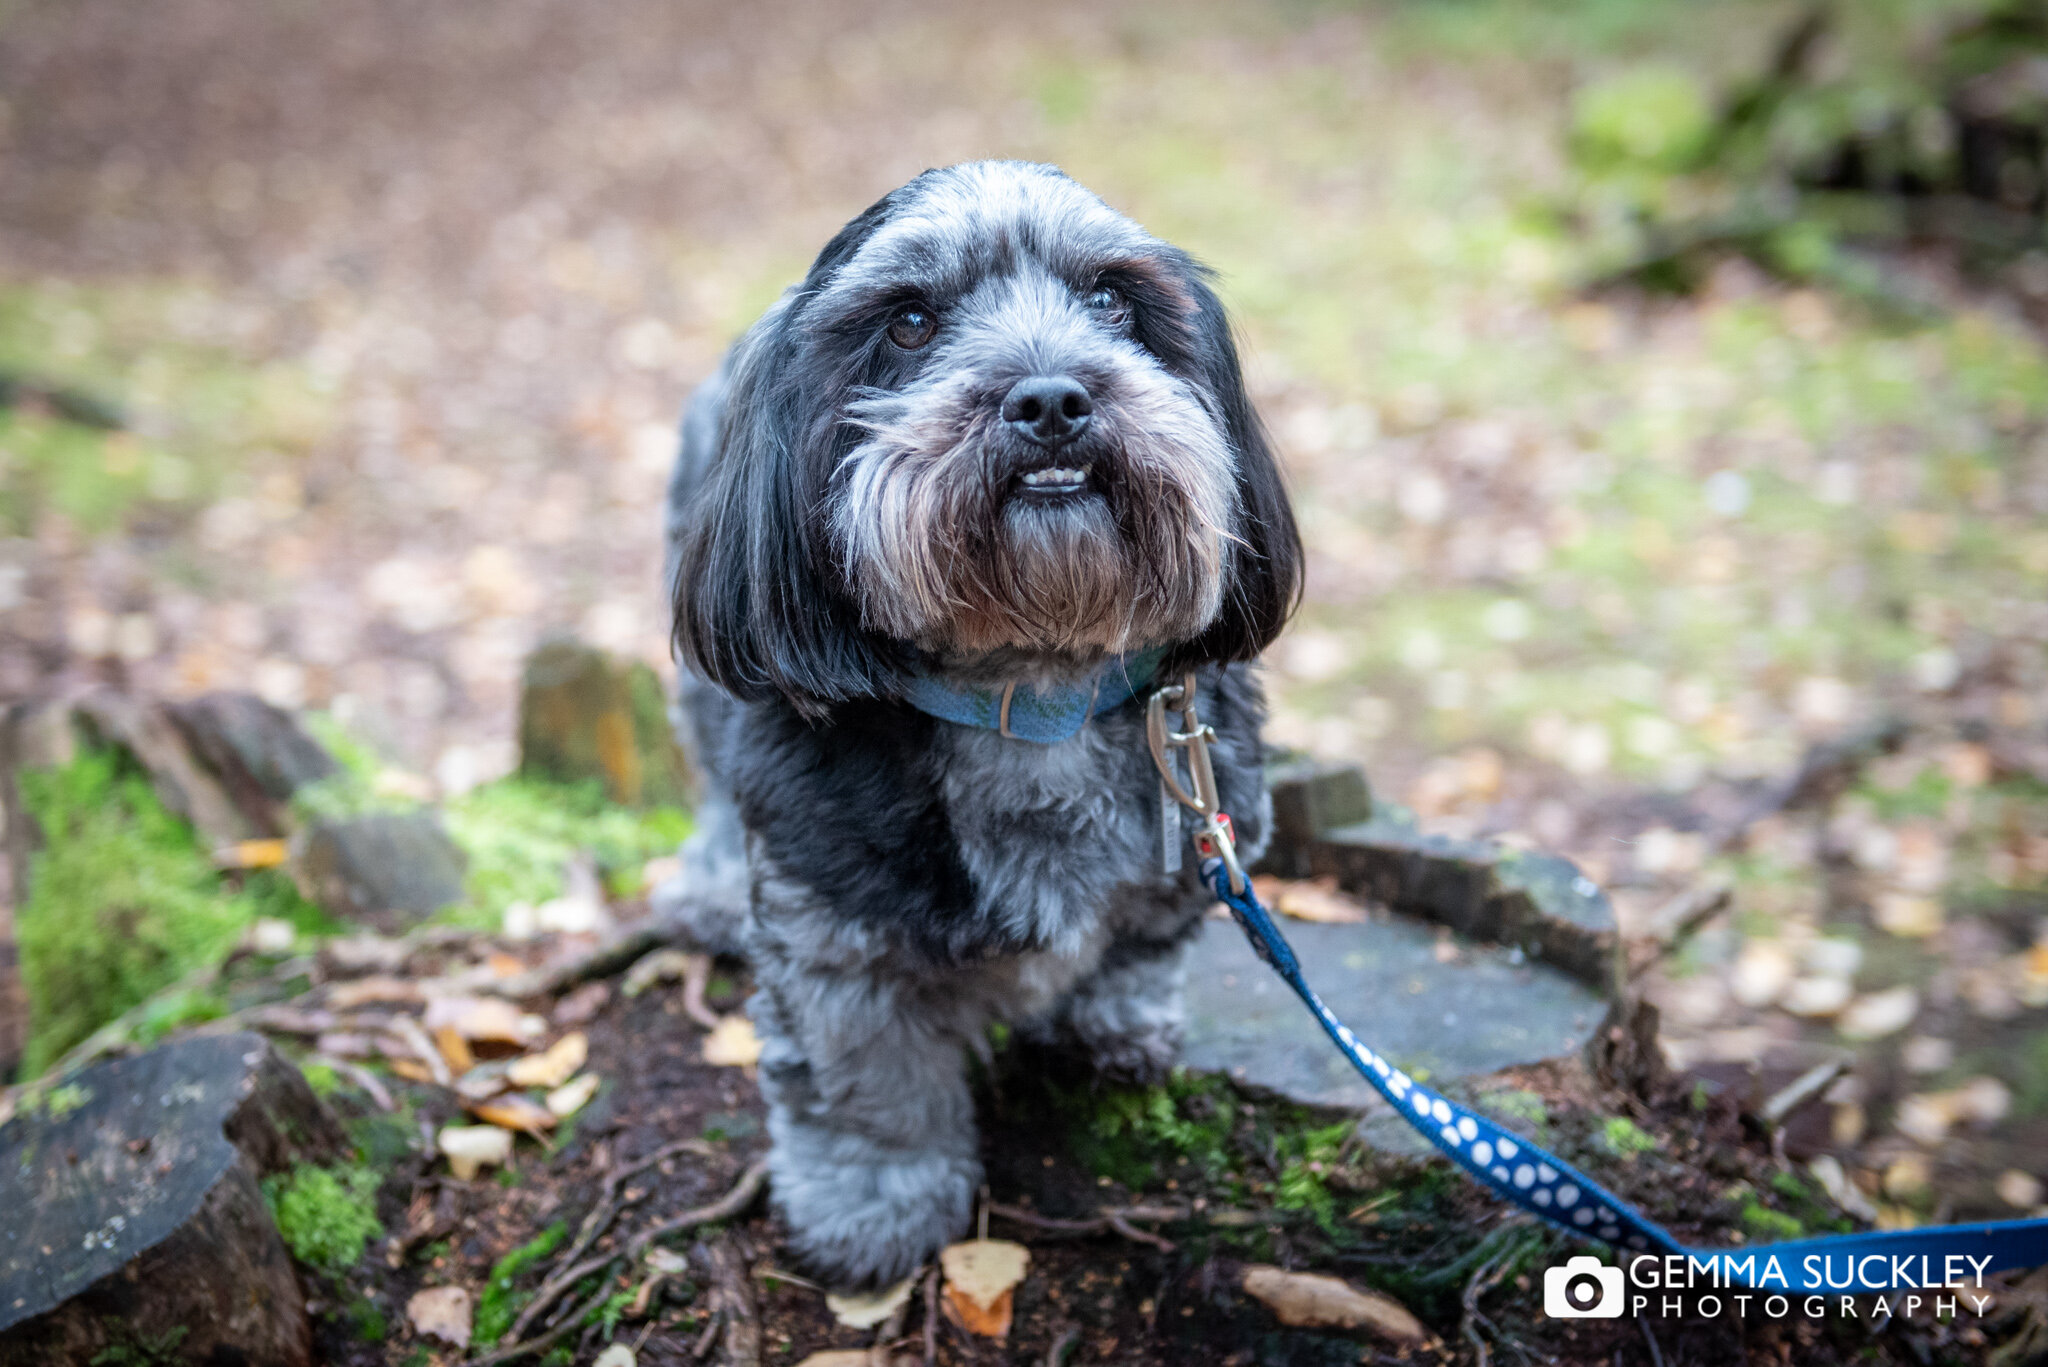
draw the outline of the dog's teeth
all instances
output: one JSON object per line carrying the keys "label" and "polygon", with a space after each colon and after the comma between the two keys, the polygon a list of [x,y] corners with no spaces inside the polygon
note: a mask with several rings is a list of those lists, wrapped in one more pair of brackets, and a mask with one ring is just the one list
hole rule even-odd
{"label": "dog's teeth", "polygon": [[1085,468],[1051,468],[1029,473],[1023,476],[1023,483],[1030,486],[1053,486],[1077,485],[1085,479],[1087,472]]}

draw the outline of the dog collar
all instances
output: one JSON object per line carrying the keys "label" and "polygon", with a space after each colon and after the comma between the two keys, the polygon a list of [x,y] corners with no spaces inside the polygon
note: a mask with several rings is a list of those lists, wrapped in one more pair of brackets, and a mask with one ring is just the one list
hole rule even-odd
{"label": "dog collar", "polygon": [[1058,743],[1077,735],[1089,720],[1120,705],[1150,685],[1166,652],[1164,647],[1112,658],[1095,675],[1091,685],[1038,689],[1014,683],[997,688],[959,686],[926,673],[906,676],[900,693],[904,700],[928,715],[952,723],[997,731],[1005,737],[1045,744]]}

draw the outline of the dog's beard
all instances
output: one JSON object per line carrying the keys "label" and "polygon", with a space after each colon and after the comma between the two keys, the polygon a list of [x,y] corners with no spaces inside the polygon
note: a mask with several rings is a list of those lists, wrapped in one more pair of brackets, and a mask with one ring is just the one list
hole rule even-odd
{"label": "dog's beard", "polygon": [[[835,482],[830,518],[838,550],[868,626],[935,651],[973,654],[1005,649],[1077,654],[1134,649],[1193,637],[1217,616],[1235,484],[1229,448],[1215,419],[1182,381],[1148,368],[1099,388],[1089,436],[1053,459],[1018,447],[995,418],[992,404],[965,379],[857,400],[847,414],[867,435],[842,461]],[[1042,501],[1016,492],[1013,479],[1032,453],[1036,465],[1088,463],[1092,468],[1090,492]]]}

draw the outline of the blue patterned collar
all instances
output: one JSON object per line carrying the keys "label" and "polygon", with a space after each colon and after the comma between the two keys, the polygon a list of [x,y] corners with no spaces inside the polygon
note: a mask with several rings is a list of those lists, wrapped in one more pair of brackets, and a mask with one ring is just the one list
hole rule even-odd
{"label": "blue patterned collar", "polygon": [[1044,744],[1058,743],[1077,735],[1089,720],[1120,705],[1150,685],[1167,650],[1163,647],[1109,659],[1097,672],[1090,686],[1066,686],[1044,689],[1015,684],[995,688],[962,686],[928,674],[912,674],[903,680],[902,696],[910,705],[942,721],[998,731],[1006,737]]}

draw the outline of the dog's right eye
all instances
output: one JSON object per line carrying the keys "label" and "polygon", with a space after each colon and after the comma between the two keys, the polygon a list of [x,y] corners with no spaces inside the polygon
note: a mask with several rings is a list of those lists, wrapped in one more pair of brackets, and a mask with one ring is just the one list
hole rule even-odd
{"label": "dog's right eye", "polygon": [[899,309],[893,317],[888,329],[888,336],[895,345],[906,350],[916,350],[927,344],[935,334],[937,327],[937,317],[932,311],[920,305],[910,305]]}

